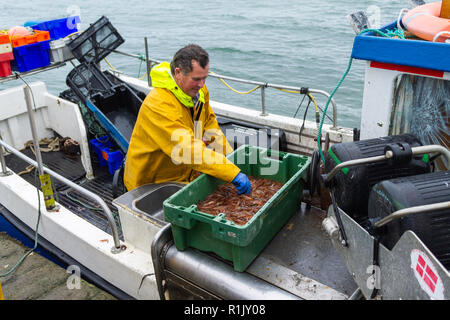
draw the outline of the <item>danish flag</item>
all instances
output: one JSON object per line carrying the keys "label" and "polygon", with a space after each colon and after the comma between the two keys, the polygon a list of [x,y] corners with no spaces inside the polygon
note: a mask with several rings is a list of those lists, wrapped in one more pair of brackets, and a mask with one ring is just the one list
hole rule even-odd
{"label": "danish flag", "polygon": [[444,298],[444,290],[442,281],[438,275],[436,270],[431,261],[425,253],[419,250],[413,250],[411,253],[411,266],[417,279],[419,283],[421,288],[429,295],[431,299],[435,299],[439,300]]}
{"label": "danish flag", "polygon": [[437,282],[438,279],[434,272],[431,269],[426,263],[422,256],[419,253],[416,267],[416,271],[419,273],[423,280],[434,294],[435,291]]}

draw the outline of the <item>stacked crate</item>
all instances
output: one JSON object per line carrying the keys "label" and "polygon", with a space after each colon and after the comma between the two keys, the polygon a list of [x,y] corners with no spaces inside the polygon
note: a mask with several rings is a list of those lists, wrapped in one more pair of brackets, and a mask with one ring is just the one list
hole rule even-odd
{"label": "stacked crate", "polygon": [[48,66],[52,63],[57,63],[66,61],[74,57],[66,46],[65,41],[68,36],[77,32],[77,25],[80,21],[79,16],[72,16],[67,18],[38,22],[28,27],[30,34],[24,35],[9,35],[6,33],[0,33],[0,77],[11,75],[11,70],[19,72],[25,72]]}
{"label": "stacked crate", "polygon": [[73,58],[73,55],[66,45],[66,43],[72,40],[71,35],[75,35],[78,31],[78,25],[80,22],[79,16],[71,16],[65,18],[40,22],[31,26],[35,30],[48,31],[50,35],[51,42],[50,43],[50,55],[51,63],[55,63],[64,62],[69,60]]}
{"label": "stacked crate", "polygon": [[50,57],[49,48],[50,37],[49,32],[45,31],[33,30],[32,35],[20,36],[13,36],[11,39],[15,61],[14,59],[12,63],[12,69],[21,72],[25,72],[50,65]]}
{"label": "stacked crate", "polygon": [[5,77],[11,75],[11,62],[14,58],[12,47],[11,43],[10,42],[9,35],[0,33],[0,77]]}

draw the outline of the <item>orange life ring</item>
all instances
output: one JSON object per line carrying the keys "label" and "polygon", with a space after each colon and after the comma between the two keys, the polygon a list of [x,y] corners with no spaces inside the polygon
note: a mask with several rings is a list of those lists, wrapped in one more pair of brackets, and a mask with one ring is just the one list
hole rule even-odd
{"label": "orange life ring", "polygon": [[[442,2],[433,2],[415,8],[411,10],[403,17],[402,22],[408,31],[420,38],[431,41],[444,42],[448,39],[450,39],[450,19],[440,18],[440,14]],[[437,39],[433,39],[437,36]]]}

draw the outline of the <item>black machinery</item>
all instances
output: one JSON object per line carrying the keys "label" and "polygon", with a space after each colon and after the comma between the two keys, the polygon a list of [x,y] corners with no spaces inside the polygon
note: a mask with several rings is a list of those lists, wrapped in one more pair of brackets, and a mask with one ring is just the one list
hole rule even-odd
{"label": "black machinery", "polygon": [[[409,134],[400,135],[338,144],[331,147],[326,154],[325,174],[321,176],[322,184],[329,189],[333,203],[328,210],[328,217],[323,221],[323,225],[366,298],[443,299],[445,290],[450,286],[448,272],[450,264],[450,171],[434,171],[433,160],[440,154],[445,155],[447,163],[450,163],[450,152],[444,147],[437,145],[423,146],[417,138]],[[312,171],[312,177],[319,177],[318,173]]]}

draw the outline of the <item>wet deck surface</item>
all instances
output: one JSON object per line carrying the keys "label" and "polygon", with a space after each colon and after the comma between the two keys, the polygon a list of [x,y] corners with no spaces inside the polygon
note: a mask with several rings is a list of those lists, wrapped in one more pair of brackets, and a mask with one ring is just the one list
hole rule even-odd
{"label": "wet deck surface", "polygon": [[[60,150],[56,152],[41,152],[42,159],[46,166],[69,180],[98,195],[105,201],[114,216],[118,217],[117,208],[111,202],[116,196],[113,195],[113,177],[108,171],[107,166],[99,167],[97,158],[93,158],[94,179],[86,181],[85,176],[85,172],[79,154],[75,157],[70,157]],[[55,197],[56,201],[78,216],[89,222],[98,228],[112,235],[111,228],[106,217],[97,202],[72,189],[54,178],[52,183],[55,190]],[[13,154],[5,156],[6,166],[17,174],[22,172],[21,177],[32,185],[39,186],[39,179],[36,178],[34,170],[28,173],[22,173],[27,168],[28,164]],[[30,158],[34,159],[34,155],[29,148],[22,151],[23,154]],[[123,238],[120,226],[118,226],[119,236],[123,241]]]}
{"label": "wet deck surface", "polygon": [[[76,279],[75,276],[56,264],[34,252],[33,251],[13,273],[5,277],[0,278],[0,282],[2,287],[5,300],[117,300],[112,296],[104,291],[81,279]],[[0,274],[4,274],[12,268],[29,249],[21,243],[7,235],[6,233],[0,231]],[[69,286],[74,287],[69,290]],[[79,284],[78,288],[75,287]]]}
{"label": "wet deck surface", "polygon": [[278,264],[330,287],[349,296],[357,289],[357,286],[338,253],[334,248],[330,240],[322,228],[322,221],[326,216],[326,212],[313,206],[309,206],[303,203],[297,212],[276,235],[261,253],[261,256]]}

